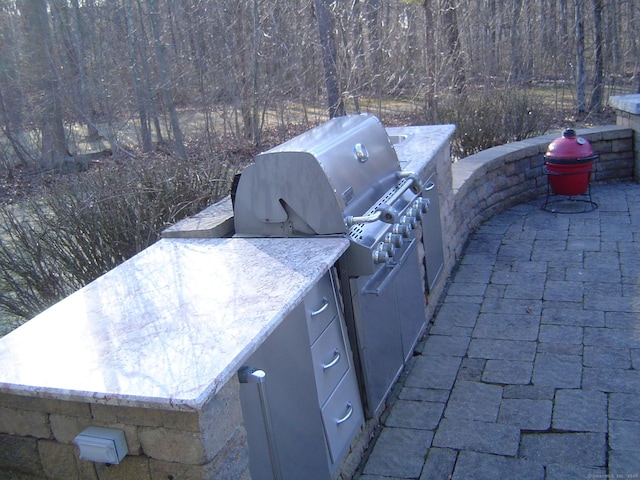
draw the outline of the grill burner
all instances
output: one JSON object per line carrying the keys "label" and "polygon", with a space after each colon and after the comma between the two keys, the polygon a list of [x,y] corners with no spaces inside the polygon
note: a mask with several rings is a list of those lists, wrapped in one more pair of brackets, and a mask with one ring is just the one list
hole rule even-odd
{"label": "grill burner", "polygon": [[234,218],[236,235],[278,237],[320,235],[346,235],[352,243],[339,265],[340,281],[347,324],[367,413],[372,417],[377,412],[408,358],[425,324],[423,283],[417,245],[421,238],[423,217],[429,210],[429,200],[422,196],[424,189],[416,175],[402,171],[390,139],[378,119],[370,115],[355,115],[336,118],[257,156],[254,164],[242,171],[234,196]]}

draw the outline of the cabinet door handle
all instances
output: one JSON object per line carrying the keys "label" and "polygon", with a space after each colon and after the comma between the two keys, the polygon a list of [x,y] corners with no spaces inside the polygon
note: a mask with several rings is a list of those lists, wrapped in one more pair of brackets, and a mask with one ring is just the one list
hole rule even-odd
{"label": "cabinet door handle", "polygon": [[278,480],[282,479],[279,458],[276,447],[275,436],[271,414],[271,409],[268,398],[266,383],[267,376],[265,371],[248,366],[243,366],[238,371],[239,382],[242,384],[252,383],[257,385],[258,394],[265,431],[272,472],[274,480]]}
{"label": "cabinet door handle", "polygon": [[321,306],[318,310],[314,311],[311,312],[311,316],[316,316],[324,312],[329,306],[329,300],[325,297],[323,297],[322,302],[323,302]]}
{"label": "cabinet door handle", "polygon": [[334,349],[334,356],[330,362],[322,365],[324,371],[332,367],[338,363],[341,357],[340,353],[338,349]]}
{"label": "cabinet door handle", "polygon": [[353,412],[353,408],[351,402],[347,402],[347,413],[341,418],[337,420],[336,419],[336,424],[339,425],[345,422],[352,416]]}

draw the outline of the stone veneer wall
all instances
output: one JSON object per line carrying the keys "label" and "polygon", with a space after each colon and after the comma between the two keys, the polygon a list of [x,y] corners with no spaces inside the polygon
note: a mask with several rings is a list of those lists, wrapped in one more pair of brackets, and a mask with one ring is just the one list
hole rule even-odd
{"label": "stone veneer wall", "polygon": [[616,122],[619,126],[631,128],[634,133],[634,151],[635,155],[634,172],[634,178],[640,179],[640,116],[632,113],[620,110],[616,110]]}
{"label": "stone veneer wall", "polygon": [[[547,192],[547,176],[543,173],[544,155],[549,144],[562,134],[554,133],[488,149],[452,164],[452,187],[454,199],[452,210],[443,212],[443,233],[445,248],[449,250],[449,257],[459,258],[469,235],[479,224],[498,213],[515,205],[545,196]],[[577,134],[588,140],[599,157],[594,163],[594,176],[592,184],[600,182],[631,180],[638,177],[634,175],[634,132],[629,128],[617,126],[602,127],[577,130]]]}
{"label": "stone veneer wall", "polygon": [[[113,406],[96,403],[86,403],[23,397],[0,393],[0,479],[41,480],[137,480],[166,479],[170,480],[249,479],[247,446],[239,399],[239,384],[233,379],[200,411],[186,412]],[[444,278],[450,274],[470,234],[481,222],[514,205],[546,195],[547,179],[542,170],[546,148],[558,133],[492,148],[451,164],[447,152],[440,155],[445,160],[429,167],[421,176],[437,171],[445,255]],[[631,128],[614,126],[578,131],[600,156],[596,164],[595,181],[631,180],[634,176],[634,137]],[[125,430],[129,453],[118,466],[108,466],[79,460],[72,439],[90,424]],[[373,431],[374,425],[368,425],[343,464],[339,478],[349,478],[358,465],[363,446]],[[430,297],[427,313],[430,317],[446,282],[441,281]]]}
{"label": "stone veneer wall", "polygon": [[[159,479],[170,480],[249,479],[246,433],[242,425],[238,382],[234,378],[199,411],[172,411],[36,398],[0,394],[0,479],[31,480],[144,480]],[[119,429],[125,432],[129,453],[119,465],[111,466],[79,460],[73,440],[78,433],[91,425]]]}

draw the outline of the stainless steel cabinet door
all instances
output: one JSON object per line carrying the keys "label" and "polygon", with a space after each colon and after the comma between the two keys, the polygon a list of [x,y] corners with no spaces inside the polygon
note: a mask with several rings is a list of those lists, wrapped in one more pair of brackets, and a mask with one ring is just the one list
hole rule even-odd
{"label": "stainless steel cabinet door", "polygon": [[438,192],[436,175],[435,173],[426,181],[423,196],[429,199],[430,203],[428,212],[422,216],[422,238],[424,243],[427,287],[428,291],[432,290],[439,278],[444,266],[444,256]]}

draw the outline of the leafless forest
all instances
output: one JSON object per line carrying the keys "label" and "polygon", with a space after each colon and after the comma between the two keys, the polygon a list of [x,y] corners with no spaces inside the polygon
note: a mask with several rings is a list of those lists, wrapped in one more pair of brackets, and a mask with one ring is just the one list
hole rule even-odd
{"label": "leafless forest", "polygon": [[456,123],[451,154],[457,159],[494,145],[543,133],[550,125],[587,124],[609,119],[606,108],[608,95],[640,91],[640,0],[38,0],[0,0],[0,336],[154,242],[164,227],[199,211],[228,192],[234,174],[259,151],[332,116],[365,111],[378,115],[385,125],[402,124]]}
{"label": "leafless forest", "polygon": [[193,141],[214,151],[224,138],[239,138],[259,145],[264,130],[294,123],[314,123],[335,115],[367,110],[383,117],[405,111],[426,123],[443,122],[442,106],[455,97],[475,95],[480,90],[514,88],[538,90],[582,116],[602,110],[610,93],[640,92],[640,0],[134,0],[0,0],[0,165],[46,168],[88,151],[107,149],[131,155],[163,145],[176,157],[185,157]]}

